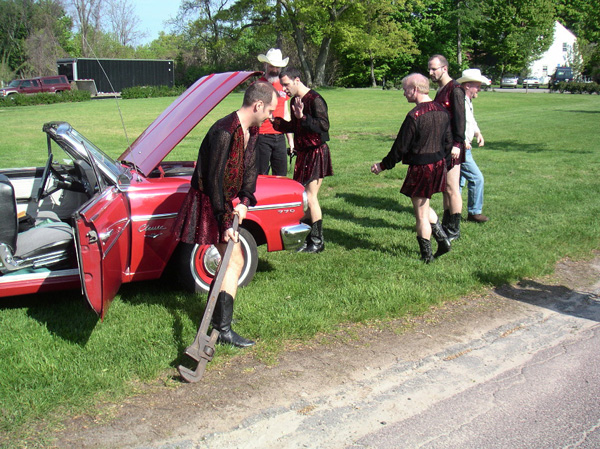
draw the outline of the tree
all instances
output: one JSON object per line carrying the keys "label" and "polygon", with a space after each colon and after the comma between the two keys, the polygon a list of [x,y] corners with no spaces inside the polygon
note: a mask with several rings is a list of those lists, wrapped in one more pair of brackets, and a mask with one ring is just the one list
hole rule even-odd
{"label": "tree", "polygon": [[188,37],[191,43],[196,49],[196,54],[200,63],[205,62],[215,67],[222,67],[227,57],[227,47],[225,39],[224,41],[226,23],[222,19],[226,14],[227,8],[233,4],[233,0],[188,0],[183,2],[180,11],[180,17],[188,17],[191,15],[197,15],[197,19],[188,22],[183,31]]}
{"label": "tree", "polygon": [[479,61],[495,66],[497,76],[501,76],[508,72],[519,73],[527,68],[531,61],[539,57],[551,44],[553,40],[553,28],[555,17],[554,3],[550,0],[509,1],[505,0],[487,0],[481,3],[481,8],[485,21],[485,26],[480,29],[481,33],[476,46]]}
{"label": "tree", "polygon": [[14,0],[10,1],[0,1],[0,15],[3,19],[0,23],[0,74],[2,79],[7,80],[17,74],[23,76],[52,74],[56,72],[56,57],[65,55],[72,41],[71,28],[72,24],[58,0]]}
{"label": "tree", "polygon": [[74,17],[79,31],[79,36],[81,40],[81,53],[83,57],[91,56],[95,47],[96,40],[97,36],[101,29],[101,23],[102,11],[105,5],[105,0],[65,0],[74,13]]}
{"label": "tree", "polygon": [[[307,84],[318,86],[325,84],[326,66],[333,38],[346,12],[358,2],[353,0],[279,0],[285,12],[281,20],[288,20],[292,30],[293,36],[302,70],[305,75]],[[307,44],[313,44],[319,49],[312,65],[307,53]]]}
{"label": "tree", "polygon": [[55,0],[43,0],[33,4],[31,19],[31,31],[25,42],[28,66],[31,75],[40,76],[56,74],[56,59],[67,56],[72,49],[73,37],[71,32],[72,26],[72,20],[66,14],[60,3]]}
{"label": "tree", "polygon": [[140,19],[135,13],[135,7],[127,0],[109,0],[107,11],[108,11],[107,18],[109,30],[113,35],[119,44],[123,46],[132,46],[144,35],[137,29],[140,23]]}
{"label": "tree", "polygon": [[390,0],[364,0],[358,2],[353,13],[355,20],[341,28],[339,32],[340,40],[339,48],[343,51],[346,58],[356,59],[358,63],[366,63],[369,73],[370,83],[373,88],[377,85],[377,79],[381,79],[391,75],[390,68],[387,62],[401,57],[408,59],[417,54],[418,50],[412,38],[412,34],[401,26],[393,17],[396,8],[403,7],[404,2],[397,2]]}
{"label": "tree", "polygon": [[25,40],[29,34],[30,25],[29,20],[30,13],[28,5],[22,1],[14,1],[0,1],[0,14],[2,18],[0,24],[1,74],[3,79],[12,78],[14,73],[21,70],[26,59],[25,52]]}

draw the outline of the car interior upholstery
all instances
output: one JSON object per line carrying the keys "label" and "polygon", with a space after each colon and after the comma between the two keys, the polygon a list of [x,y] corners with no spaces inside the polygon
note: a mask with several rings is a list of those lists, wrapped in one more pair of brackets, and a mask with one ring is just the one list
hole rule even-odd
{"label": "car interior upholstery", "polygon": [[74,255],[74,242],[73,231],[70,225],[61,221],[57,214],[51,211],[42,211],[34,217],[24,216],[21,225],[17,208],[17,202],[14,188],[6,174],[0,174],[0,208],[3,212],[0,222],[0,273],[5,274],[27,268],[33,269],[59,266],[70,262]]}

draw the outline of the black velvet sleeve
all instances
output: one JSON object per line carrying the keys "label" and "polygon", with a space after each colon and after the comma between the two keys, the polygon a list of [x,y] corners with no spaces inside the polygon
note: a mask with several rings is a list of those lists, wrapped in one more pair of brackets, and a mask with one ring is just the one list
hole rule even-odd
{"label": "black velvet sleeve", "polygon": [[285,120],[281,117],[274,117],[273,122],[273,128],[277,131],[283,133],[293,133],[294,131],[293,123],[291,121],[287,121]]}
{"label": "black velvet sleeve", "polygon": [[448,158],[450,157],[452,148],[454,146],[453,137],[451,130],[451,126],[449,122],[448,123],[446,127],[444,138],[444,143],[445,157]]}
{"label": "black velvet sleeve", "polygon": [[403,123],[392,147],[387,156],[382,160],[381,164],[382,170],[388,170],[393,168],[396,164],[402,160],[404,155],[407,154],[413,143],[416,132],[416,123],[414,119],[407,115]]}
{"label": "black velvet sleeve", "polygon": [[465,91],[460,87],[455,87],[452,91],[451,95],[452,113],[452,119],[451,123],[453,138],[453,145],[462,149],[464,147],[466,124],[465,99]]}
{"label": "black velvet sleeve", "polygon": [[308,128],[310,131],[321,134],[329,132],[329,125],[327,105],[323,98],[318,95],[314,100],[312,114],[306,114],[301,123],[304,128]]}

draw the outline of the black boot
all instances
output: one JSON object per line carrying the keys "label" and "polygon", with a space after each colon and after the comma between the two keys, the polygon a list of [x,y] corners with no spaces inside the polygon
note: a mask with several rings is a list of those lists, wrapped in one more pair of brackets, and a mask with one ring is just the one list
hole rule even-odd
{"label": "black boot", "polygon": [[421,258],[423,262],[427,264],[433,261],[434,259],[432,252],[430,240],[417,236],[418,243],[419,243]]}
{"label": "black boot", "polygon": [[312,224],[312,228],[308,238],[308,244],[306,248],[302,250],[302,252],[313,253],[318,253],[324,251],[324,244],[322,228],[322,220],[318,220]]}
{"label": "black boot", "polygon": [[435,224],[431,223],[432,234],[437,242],[438,246],[437,252],[435,253],[434,258],[436,258],[450,251],[451,249],[451,244],[446,233],[438,220]]}
{"label": "black boot", "polygon": [[232,296],[226,292],[221,291],[218,296],[212,319],[213,328],[219,331],[218,343],[229,344],[241,348],[249,347],[255,344],[255,342],[244,338],[231,329],[231,325],[233,313],[233,306],[234,300]]}
{"label": "black boot", "polygon": [[443,213],[442,222],[442,227],[443,229],[446,233],[448,236],[448,228],[450,221],[450,213],[448,209],[444,209]]}
{"label": "black boot", "polygon": [[451,242],[460,238],[460,228],[461,216],[460,212],[455,214],[451,214],[449,218],[449,222],[445,230],[449,240]]}

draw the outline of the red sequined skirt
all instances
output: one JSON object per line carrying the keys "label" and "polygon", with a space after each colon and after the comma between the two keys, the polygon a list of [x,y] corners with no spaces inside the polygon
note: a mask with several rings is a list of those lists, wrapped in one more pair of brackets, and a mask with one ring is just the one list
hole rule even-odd
{"label": "red sequined skirt", "polygon": [[465,162],[466,158],[466,151],[463,147],[460,152],[459,158],[455,159],[454,159],[450,156],[448,156],[447,163],[447,169],[448,171],[455,167],[456,166]]}
{"label": "red sequined skirt", "polygon": [[439,192],[444,192],[446,189],[446,173],[447,175],[446,161],[443,159],[435,163],[423,165],[409,165],[406,177],[400,192],[409,197],[431,198],[432,195]]}
{"label": "red sequined skirt", "polygon": [[323,144],[310,150],[302,150],[297,152],[297,157],[294,169],[293,179],[305,186],[312,181],[318,179],[333,175],[331,158],[329,148],[327,144]]}
{"label": "red sequined skirt", "polygon": [[175,238],[189,244],[215,244],[219,242],[223,242],[223,236],[221,232],[220,227],[214,215],[211,203],[209,197],[201,191],[191,187],[183,202],[173,228]]}

